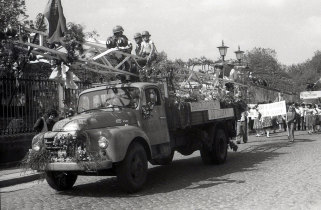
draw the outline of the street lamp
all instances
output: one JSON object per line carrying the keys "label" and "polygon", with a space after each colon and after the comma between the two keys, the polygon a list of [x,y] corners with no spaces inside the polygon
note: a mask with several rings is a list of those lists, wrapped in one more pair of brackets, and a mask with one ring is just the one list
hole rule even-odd
{"label": "street lamp", "polygon": [[224,57],[226,56],[227,52],[227,48],[230,48],[228,46],[224,46],[224,42],[222,39],[222,46],[217,47],[219,50],[219,52],[221,56],[223,61],[224,61]]}
{"label": "street lamp", "polygon": [[242,51],[240,50],[240,46],[238,46],[238,50],[236,52],[235,50],[236,57],[239,62],[240,65],[241,63],[241,61],[243,57],[244,51]]}
{"label": "street lamp", "polygon": [[219,52],[222,58],[223,72],[223,80],[224,78],[224,69],[225,71],[224,64],[224,57],[226,56],[227,52],[227,48],[229,48],[228,46],[224,46],[224,42],[222,39],[222,46],[217,47],[219,50]]}

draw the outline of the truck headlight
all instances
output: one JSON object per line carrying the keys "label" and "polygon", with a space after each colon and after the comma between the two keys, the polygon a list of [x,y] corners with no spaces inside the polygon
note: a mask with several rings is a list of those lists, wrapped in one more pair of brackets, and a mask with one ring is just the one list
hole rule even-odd
{"label": "truck headlight", "polygon": [[35,143],[34,145],[33,143],[32,149],[35,151],[39,151],[40,150],[40,146],[39,143]]}
{"label": "truck headlight", "polygon": [[109,142],[106,137],[102,136],[101,136],[98,141],[98,144],[101,149],[106,149],[108,147],[109,143]]}

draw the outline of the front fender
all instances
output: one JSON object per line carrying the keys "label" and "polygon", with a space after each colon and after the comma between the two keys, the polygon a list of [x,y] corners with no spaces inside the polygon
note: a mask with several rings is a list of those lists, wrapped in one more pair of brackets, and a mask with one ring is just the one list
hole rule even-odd
{"label": "front fender", "polygon": [[139,128],[135,126],[117,126],[113,127],[89,130],[86,131],[90,138],[91,146],[90,150],[99,150],[98,142],[99,136],[103,136],[107,138],[109,142],[109,144],[106,150],[107,155],[109,159],[113,162],[117,162],[122,161],[125,157],[128,148],[131,142],[135,139],[139,138],[144,139],[149,148],[149,151],[151,151],[150,142],[149,138],[147,136],[144,131]]}

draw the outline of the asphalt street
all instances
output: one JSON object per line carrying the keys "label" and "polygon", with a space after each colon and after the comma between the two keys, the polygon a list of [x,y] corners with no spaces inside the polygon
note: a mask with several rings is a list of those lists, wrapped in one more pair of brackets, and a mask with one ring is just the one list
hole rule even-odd
{"label": "asphalt street", "polygon": [[222,165],[215,165],[209,166],[203,165],[198,151],[189,156],[185,156],[175,153],[173,164],[168,166],[149,166],[148,180],[143,191],[130,195],[123,193],[119,188],[116,178],[112,177],[80,176],[72,190],[65,192],[57,192],[49,187],[45,181],[35,181],[8,187],[1,188],[1,209],[141,209],[321,209],[321,134],[309,135],[305,132],[296,132],[296,139],[294,143],[288,142],[286,132],[271,134],[271,138],[250,136],[248,143],[239,145],[238,152],[229,151],[227,162]]}

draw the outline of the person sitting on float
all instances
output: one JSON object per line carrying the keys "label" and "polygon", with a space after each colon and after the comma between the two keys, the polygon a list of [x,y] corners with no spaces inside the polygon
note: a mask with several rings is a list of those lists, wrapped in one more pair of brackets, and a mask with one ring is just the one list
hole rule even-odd
{"label": "person sitting on float", "polygon": [[142,34],[143,41],[141,44],[141,49],[139,53],[146,61],[146,65],[149,66],[150,66],[151,62],[156,59],[156,53],[157,51],[154,43],[150,38],[151,35],[150,34],[148,31],[143,31]]}
{"label": "person sitting on float", "polygon": [[124,30],[122,26],[118,25],[113,28],[113,36],[107,38],[106,45],[107,49],[117,48],[125,52],[130,54],[132,50],[132,44],[124,34],[123,35]]}

